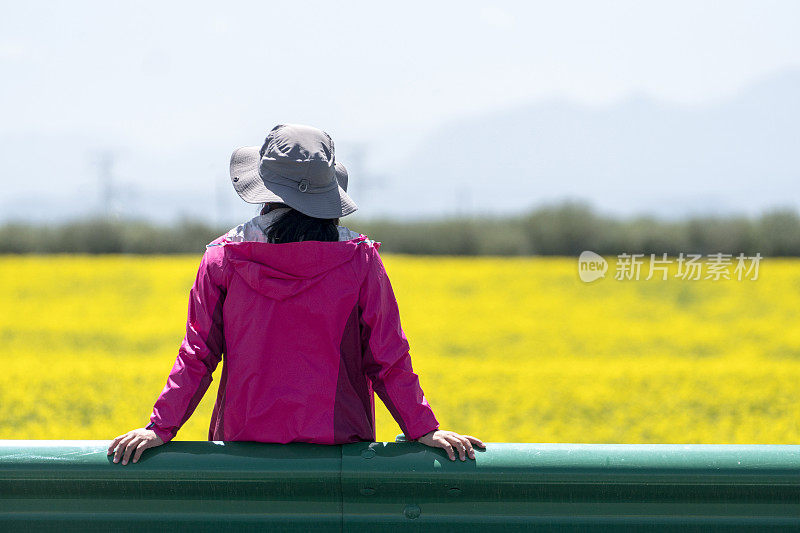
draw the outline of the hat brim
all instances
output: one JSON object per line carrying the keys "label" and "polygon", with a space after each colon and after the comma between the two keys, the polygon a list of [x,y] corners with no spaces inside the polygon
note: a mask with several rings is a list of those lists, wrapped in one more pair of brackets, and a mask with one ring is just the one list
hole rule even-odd
{"label": "hat brim", "polygon": [[357,210],[358,206],[349,196],[346,191],[348,176],[345,167],[337,162],[334,167],[338,184],[337,188],[322,192],[301,192],[298,188],[265,180],[260,176],[259,169],[261,161],[260,146],[239,147],[232,153],[230,164],[230,178],[233,186],[237,193],[247,203],[278,202],[283,203],[309,216],[326,219],[343,217]]}

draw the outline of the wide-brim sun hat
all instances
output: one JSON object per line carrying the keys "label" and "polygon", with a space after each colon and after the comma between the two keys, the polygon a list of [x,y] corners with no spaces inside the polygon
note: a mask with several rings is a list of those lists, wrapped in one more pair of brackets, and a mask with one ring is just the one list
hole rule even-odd
{"label": "wide-brim sun hat", "polygon": [[296,124],[279,124],[269,132],[262,146],[250,146],[237,148],[232,154],[230,162],[230,177],[237,194],[247,203],[277,202],[283,203],[309,216],[328,219],[343,217],[357,210],[357,205],[346,192],[348,176],[345,166],[336,161],[333,141],[327,133],[311,126]]}

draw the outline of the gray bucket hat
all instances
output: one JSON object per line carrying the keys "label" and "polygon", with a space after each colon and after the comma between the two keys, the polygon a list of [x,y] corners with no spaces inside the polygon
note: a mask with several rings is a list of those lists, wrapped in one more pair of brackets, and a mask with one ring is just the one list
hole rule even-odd
{"label": "gray bucket hat", "polygon": [[230,176],[234,187],[239,196],[248,203],[274,202],[283,203],[309,216],[326,219],[344,217],[359,208],[346,192],[348,176],[344,165],[335,161],[334,142],[326,132],[310,126],[295,124],[279,124],[269,132],[263,145],[237,148],[233,153],[230,162]]}

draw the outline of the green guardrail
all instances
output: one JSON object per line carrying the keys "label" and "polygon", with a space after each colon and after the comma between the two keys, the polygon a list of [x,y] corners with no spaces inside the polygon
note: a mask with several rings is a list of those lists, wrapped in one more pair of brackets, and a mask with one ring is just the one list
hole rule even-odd
{"label": "green guardrail", "polygon": [[412,442],[360,443],[337,446],[302,444],[283,445],[249,442],[175,442],[145,451],[138,463],[113,463],[107,451],[110,441],[46,441],[0,440],[0,531],[284,531],[505,531],[509,530],[608,531],[798,531],[800,527],[800,445],[625,445],[488,443],[486,451],[476,450],[476,460],[450,462],[443,451]]}

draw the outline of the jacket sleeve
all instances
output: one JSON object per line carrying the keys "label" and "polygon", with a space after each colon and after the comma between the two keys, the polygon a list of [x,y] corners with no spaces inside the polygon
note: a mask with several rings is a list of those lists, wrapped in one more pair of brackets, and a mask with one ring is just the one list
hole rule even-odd
{"label": "jacket sleeve", "polygon": [[152,429],[165,442],[170,441],[194,411],[211,383],[213,373],[221,359],[225,344],[222,323],[222,307],[225,297],[225,287],[222,281],[222,258],[221,247],[212,246],[207,248],[201,260],[195,281],[189,292],[188,314],[185,334],[166,384],[155,403],[147,429]]}
{"label": "jacket sleeve", "polygon": [[415,440],[440,426],[422,391],[417,374],[413,372],[407,339],[401,327],[398,306],[389,279],[377,250],[380,243],[375,243],[369,250],[368,269],[360,289],[359,299],[361,330],[365,372],[373,384],[373,388],[390,412],[408,439]]}

